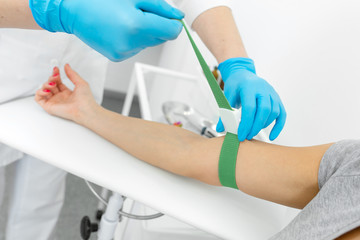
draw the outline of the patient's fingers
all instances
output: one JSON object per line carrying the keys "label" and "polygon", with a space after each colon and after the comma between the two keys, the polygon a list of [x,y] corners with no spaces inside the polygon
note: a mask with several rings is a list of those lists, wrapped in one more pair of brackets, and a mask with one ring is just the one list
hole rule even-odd
{"label": "patient's fingers", "polygon": [[65,67],[65,72],[69,79],[73,82],[75,86],[79,84],[81,84],[88,83],[86,81],[81,78],[79,74],[72,69],[69,64],[66,64]]}
{"label": "patient's fingers", "polygon": [[42,89],[38,90],[38,95],[44,98],[49,98],[53,96],[54,95],[51,90],[44,88],[46,89]]}
{"label": "patient's fingers", "polygon": [[38,90],[35,95],[35,101],[39,103],[42,101],[42,97],[38,92],[41,90]]}
{"label": "patient's fingers", "polygon": [[64,84],[61,82],[58,84],[58,88],[61,92],[66,90],[70,90],[71,89],[67,89],[69,88]]}
{"label": "patient's fingers", "polygon": [[56,65],[53,69],[52,75],[55,76],[60,74],[60,71],[58,67]]}
{"label": "patient's fingers", "polygon": [[59,84],[60,83],[61,83],[60,71],[58,67],[54,67],[53,70],[52,74],[49,78],[49,81],[54,81]]}
{"label": "patient's fingers", "polygon": [[50,76],[48,81],[51,82],[55,82],[59,91],[61,92],[67,90],[71,90],[64,84],[63,83],[61,79],[60,72],[60,71],[58,67],[54,67],[53,70],[52,76]]}
{"label": "patient's fingers", "polygon": [[42,107],[43,105],[47,100],[53,96],[52,92],[48,89],[39,89],[36,93],[35,97],[35,101],[38,102]]}
{"label": "patient's fingers", "polygon": [[45,94],[43,93],[46,93],[51,92],[53,95],[58,93],[61,91],[58,88],[58,84],[53,80],[50,77],[49,81],[43,84],[41,90],[43,91],[39,93]]}
{"label": "patient's fingers", "polygon": [[55,81],[52,81],[48,82],[43,85],[43,89],[47,89],[51,91],[54,94],[56,94],[60,92],[60,89],[59,91],[58,86],[56,82]]}

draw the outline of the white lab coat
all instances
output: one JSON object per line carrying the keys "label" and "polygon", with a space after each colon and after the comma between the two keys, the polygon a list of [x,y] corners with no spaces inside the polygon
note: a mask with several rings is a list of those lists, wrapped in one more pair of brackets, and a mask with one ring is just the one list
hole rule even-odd
{"label": "white lab coat", "polygon": [[191,26],[194,20],[202,13],[212,8],[220,6],[230,6],[230,0],[173,0],[173,3],[180,9],[185,13],[185,19],[190,26]]}
{"label": "white lab coat", "polygon": [[[107,60],[71,35],[60,33],[53,34],[45,31],[24,30],[12,29],[4,29],[0,31],[0,104],[15,99],[33,95],[43,82],[46,82],[52,71],[52,66],[51,61],[56,58],[62,67],[67,61],[88,80],[92,88],[97,101],[101,101],[103,92],[106,73]],[[0,166],[6,165],[21,157],[21,153],[5,146],[0,143]]]}
{"label": "white lab coat", "polygon": [[[28,96],[34,93],[40,85],[41,79],[46,80],[46,69],[50,69],[50,58],[60,58],[63,51],[68,43],[68,37],[62,34],[56,37],[57,42],[48,40],[55,40],[54,37],[44,32],[37,31],[15,30],[5,29],[0,31],[0,104],[18,98]],[[0,166],[6,165],[23,156],[24,155],[20,152],[0,144]]]}
{"label": "white lab coat", "polygon": [[[0,104],[16,99],[33,95],[36,91],[51,75],[54,59],[58,60],[61,70],[66,62],[71,64],[89,83],[95,98],[100,103],[102,99],[108,60],[71,35],[60,33],[51,33],[44,31],[9,29],[2,29],[0,33]],[[65,191],[65,180],[66,172],[0,143],[0,167],[8,164],[18,159],[21,160],[16,163],[15,180],[12,196],[7,227],[6,240],[19,240],[24,238],[42,240],[54,239],[52,235],[63,203]],[[62,70],[61,75],[65,83],[72,86]],[[3,185],[0,184],[0,199],[3,191]]]}

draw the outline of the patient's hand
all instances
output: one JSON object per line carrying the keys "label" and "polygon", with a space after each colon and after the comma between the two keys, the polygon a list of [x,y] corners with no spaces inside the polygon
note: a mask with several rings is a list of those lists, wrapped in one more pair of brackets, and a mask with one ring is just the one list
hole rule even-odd
{"label": "patient's hand", "polygon": [[87,82],[80,77],[67,63],[65,66],[65,73],[75,86],[74,90],[72,91],[66,86],[62,83],[58,68],[56,66],[53,71],[53,74],[46,83],[44,83],[41,89],[36,92],[35,100],[44,110],[50,114],[67,119],[77,122],[82,121],[84,115],[86,115],[98,106],[93,97],[89,86]]}

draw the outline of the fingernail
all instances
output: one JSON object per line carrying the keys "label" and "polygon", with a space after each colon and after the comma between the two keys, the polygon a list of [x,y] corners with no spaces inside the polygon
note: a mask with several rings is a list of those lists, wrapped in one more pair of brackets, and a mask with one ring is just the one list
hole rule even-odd
{"label": "fingernail", "polygon": [[54,77],[58,76],[60,74],[58,73],[54,73],[53,76]]}
{"label": "fingernail", "polygon": [[49,85],[53,86],[57,83],[54,82],[49,82]]}
{"label": "fingernail", "polygon": [[245,140],[246,138],[247,137],[243,135],[245,134],[238,134],[238,138],[240,142],[241,140],[241,142]]}
{"label": "fingernail", "polygon": [[53,69],[53,73],[56,69],[56,65]]}
{"label": "fingernail", "polygon": [[273,141],[277,138],[275,137],[270,134],[269,139],[271,141]]}
{"label": "fingernail", "polygon": [[176,8],[173,8],[173,13],[175,13],[179,19],[185,18],[183,17],[185,16],[184,12],[183,12],[180,10]]}
{"label": "fingernail", "polygon": [[51,91],[47,89],[43,89],[44,92],[49,92]]}

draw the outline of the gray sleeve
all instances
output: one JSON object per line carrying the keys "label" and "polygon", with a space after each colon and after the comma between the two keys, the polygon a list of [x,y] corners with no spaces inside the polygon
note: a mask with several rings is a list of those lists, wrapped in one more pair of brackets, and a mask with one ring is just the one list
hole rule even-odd
{"label": "gray sleeve", "polygon": [[355,228],[360,226],[360,141],[350,140],[345,140],[332,145],[323,156],[320,166],[318,179],[320,190],[314,199],[298,214],[293,221],[280,232],[271,238],[271,240],[282,240],[284,239],[301,240],[305,239],[310,240],[321,240],[334,239]]}
{"label": "gray sleeve", "polygon": [[360,150],[360,140],[344,140],[332,145],[329,149],[328,149],[324,155],[320,164],[318,177],[319,189],[321,189],[328,180],[336,173],[336,175],[360,175],[360,168],[355,166],[351,167],[347,165],[356,165],[356,156]]}

